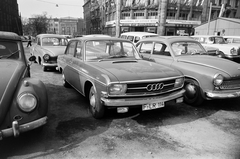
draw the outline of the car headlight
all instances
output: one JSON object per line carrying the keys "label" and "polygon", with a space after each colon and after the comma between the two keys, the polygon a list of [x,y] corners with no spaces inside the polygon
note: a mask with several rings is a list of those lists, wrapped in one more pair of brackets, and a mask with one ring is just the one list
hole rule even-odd
{"label": "car headlight", "polygon": [[234,48],[233,47],[230,51],[231,54],[233,55],[237,55],[237,50]]}
{"label": "car headlight", "polygon": [[48,61],[50,59],[50,55],[49,54],[45,54],[43,57],[44,60]]}
{"label": "car headlight", "polygon": [[182,87],[184,83],[184,78],[177,78],[175,81],[174,87]]}
{"label": "car headlight", "polygon": [[37,104],[37,100],[35,96],[33,94],[27,93],[23,93],[25,94],[20,94],[22,95],[18,96],[17,102],[19,106],[20,109],[25,112],[29,112],[36,108]]}
{"label": "car headlight", "polygon": [[213,83],[215,86],[220,86],[222,83],[224,78],[221,74],[217,74],[214,76]]}
{"label": "car headlight", "polygon": [[125,94],[127,89],[127,85],[125,84],[111,84],[108,89],[110,95],[121,95]]}

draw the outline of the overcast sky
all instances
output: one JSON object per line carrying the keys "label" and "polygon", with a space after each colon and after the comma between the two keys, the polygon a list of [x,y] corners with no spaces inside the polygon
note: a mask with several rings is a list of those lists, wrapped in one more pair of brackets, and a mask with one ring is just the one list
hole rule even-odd
{"label": "overcast sky", "polygon": [[50,16],[54,18],[69,17],[67,16],[78,18],[83,18],[83,10],[84,0],[17,0],[19,7],[19,11],[22,17],[27,18],[29,18],[33,16],[34,15],[41,15],[44,13],[42,12],[47,12],[47,16]]}

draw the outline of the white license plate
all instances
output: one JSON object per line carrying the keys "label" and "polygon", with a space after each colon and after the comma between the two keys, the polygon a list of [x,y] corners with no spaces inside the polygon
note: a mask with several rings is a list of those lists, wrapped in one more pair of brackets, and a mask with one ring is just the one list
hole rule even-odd
{"label": "white license plate", "polygon": [[164,107],[164,102],[158,102],[154,103],[151,103],[142,105],[142,109],[143,111],[146,110],[150,110],[159,108]]}

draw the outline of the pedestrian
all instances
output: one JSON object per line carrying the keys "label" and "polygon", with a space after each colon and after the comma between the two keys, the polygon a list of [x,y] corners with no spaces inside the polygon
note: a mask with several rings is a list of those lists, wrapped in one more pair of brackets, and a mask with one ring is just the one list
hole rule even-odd
{"label": "pedestrian", "polygon": [[30,46],[32,46],[31,41],[32,43],[31,36],[29,36],[29,37],[27,47]]}

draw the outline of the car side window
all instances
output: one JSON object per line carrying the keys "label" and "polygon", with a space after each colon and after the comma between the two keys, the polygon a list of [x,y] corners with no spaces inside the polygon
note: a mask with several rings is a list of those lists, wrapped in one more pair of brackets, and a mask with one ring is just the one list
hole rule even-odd
{"label": "car side window", "polygon": [[68,46],[66,51],[66,55],[74,56],[74,55],[76,51],[76,41],[71,42]]}
{"label": "car side window", "polygon": [[171,55],[168,48],[166,44],[159,43],[155,43],[153,50],[153,54],[158,55],[171,56]]}
{"label": "car side window", "polygon": [[37,45],[41,45],[40,40],[40,38],[37,38]]}
{"label": "car side window", "polygon": [[140,53],[150,54],[152,49],[152,42],[143,42],[140,49],[139,50]]}
{"label": "car side window", "polygon": [[135,35],[134,43],[137,43],[140,39],[140,37],[136,36]]}
{"label": "car side window", "polygon": [[81,41],[78,41],[76,49],[76,56],[75,54],[76,58],[83,60],[81,59],[83,59],[82,54],[82,50]]}
{"label": "car side window", "polygon": [[134,36],[128,36],[127,39],[133,42]]}

